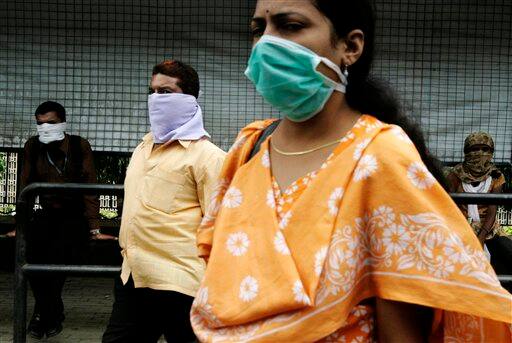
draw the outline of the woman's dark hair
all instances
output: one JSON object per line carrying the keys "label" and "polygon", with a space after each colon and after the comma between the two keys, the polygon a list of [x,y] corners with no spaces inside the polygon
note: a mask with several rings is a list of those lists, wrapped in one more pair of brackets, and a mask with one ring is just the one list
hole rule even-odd
{"label": "woman's dark hair", "polygon": [[371,76],[370,72],[373,60],[375,47],[375,18],[373,8],[369,0],[312,0],[314,4],[331,22],[334,28],[333,37],[333,45],[353,30],[360,29],[364,34],[364,48],[361,57],[347,69],[349,73],[346,94],[346,99],[349,106],[363,113],[370,114],[384,122],[400,126],[412,140],[420,154],[423,161],[429,170],[447,190],[446,183],[439,160],[428,152],[423,134],[419,126],[406,116],[394,92],[389,85]]}
{"label": "woman's dark hair", "polygon": [[56,112],[57,116],[61,121],[62,122],[66,122],[66,112],[64,107],[60,104],[56,102],[52,101],[47,101],[42,103],[37,107],[37,108],[35,112],[35,116],[48,113],[49,112]]}

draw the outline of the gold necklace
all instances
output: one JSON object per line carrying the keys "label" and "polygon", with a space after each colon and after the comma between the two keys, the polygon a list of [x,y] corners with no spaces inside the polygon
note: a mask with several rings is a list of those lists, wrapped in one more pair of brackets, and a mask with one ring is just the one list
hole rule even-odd
{"label": "gold necklace", "polygon": [[295,156],[302,155],[314,152],[321,149],[331,146],[335,144],[340,144],[343,139],[344,138],[328,143],[322,145],[308,150],[295,152],[287,152],[280,150],[274,146],[274,145],[270,139],[270,144],[273,150],[282,155],[289,156]]}

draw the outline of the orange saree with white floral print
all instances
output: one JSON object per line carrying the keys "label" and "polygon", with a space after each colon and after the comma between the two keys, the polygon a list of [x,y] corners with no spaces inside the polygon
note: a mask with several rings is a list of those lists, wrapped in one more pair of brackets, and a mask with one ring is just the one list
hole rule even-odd
{"label": "orange saree with white floral print", "polygon": [[511,342],[512,296],[501,287],[469,225],[449,196],[427,170],[413,144],[399,127],[385,124],[370,116],[364,115],[342,141],[322,168],[298,181],[280,195],[273,184],[267,140],[255,157],[247,159],[261,133],[272,121],[256,122],[242,130],[224,165],[219,186],[198,233],[198,251],[208,262],[204,280],[192,307],[191,320],[196,335],[202,341],[225,342],[255,341],[264,342],[370,342],[375,340],[374,310],[367,300],[375,297],[427,306],[436,309],[429,341]]}

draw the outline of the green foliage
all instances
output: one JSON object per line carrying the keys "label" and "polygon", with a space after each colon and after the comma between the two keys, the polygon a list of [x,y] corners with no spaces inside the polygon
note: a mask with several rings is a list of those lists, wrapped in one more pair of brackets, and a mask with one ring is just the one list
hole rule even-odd
{"label": "green foliage", "polygon": [[5,152],[0,152],[0,180],[3,179],[5,171],[6,171],[7,165],[6,167],[6,162],[7,156]]}
{"label": "green foliage", "polygon": [[98,183],[111,184],[123,184],[126,173],[126,171],[129,161],[129,156],[118,155],[98,154],[95,157],[95,167],[96,167]]}
{"label": "green foliage", "polygon": [[14,211],[15,211],[16,207],[14,204],[10,204],[8,205],[7,205],[0,207],[0,216],[13,215]]}
{"label": "green foliage", "polygon": [[100,216],[106,219],[112,219],[118,217],[118,215],[117,211],[113,211],[104,209],[100,209]]}

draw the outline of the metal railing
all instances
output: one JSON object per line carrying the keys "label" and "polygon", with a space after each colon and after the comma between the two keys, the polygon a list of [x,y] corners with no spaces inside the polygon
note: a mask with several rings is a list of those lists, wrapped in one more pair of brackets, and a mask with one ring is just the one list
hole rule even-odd
{"label": "metal railing", "polygon": [[[70,183],[66,184],[44,183],[33,183],[22,190],[19,196],[17,207],[18,215],[18,223],[16,238],[15,296],[14,305],[13,342],[18,343],[26,342],[27,281],[25,275],[39,273],[62,273],[76,275],[105,276],[112,276],[120,274],[120,267],[116,267],[104,265],[63,265],[26,263],[26,231],[32,210],[31,201],[36,195],[47,193],[60,193],[79,192],[85,194],[101,194],[105,193],[123,195],[124,190],[122,185],[86,184]],[[454,201],[460,204],[476,203],[481,204],[498,204],[508,206],[512,205],[512,194],[478,194],[459,193],[451,195]],[[512,282],[512,275],[498,275],[499,280],[503,283]]]}

